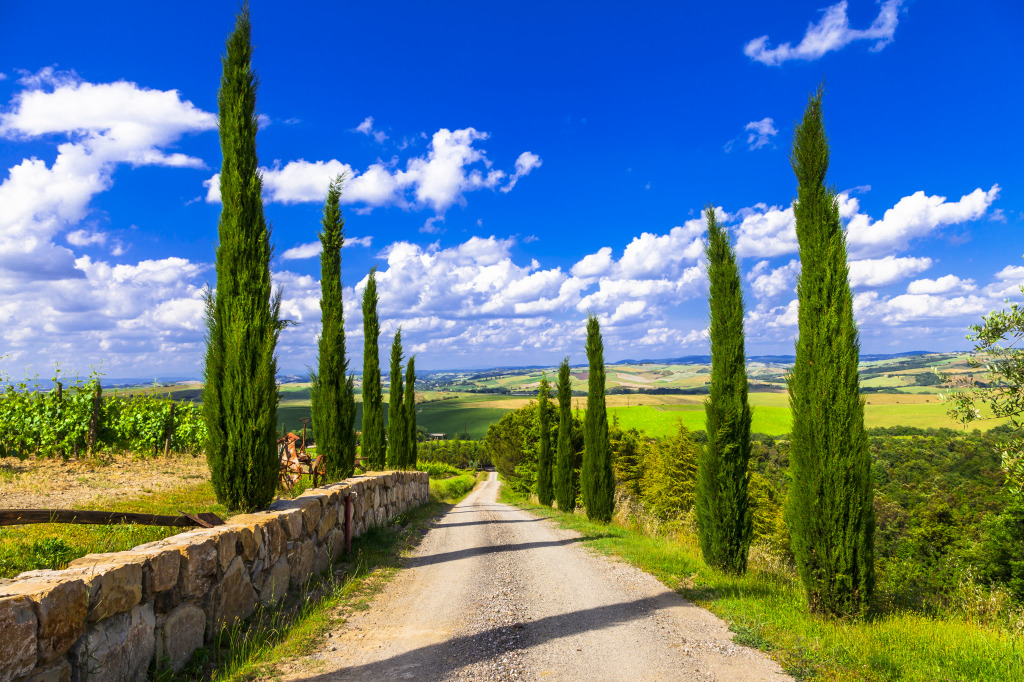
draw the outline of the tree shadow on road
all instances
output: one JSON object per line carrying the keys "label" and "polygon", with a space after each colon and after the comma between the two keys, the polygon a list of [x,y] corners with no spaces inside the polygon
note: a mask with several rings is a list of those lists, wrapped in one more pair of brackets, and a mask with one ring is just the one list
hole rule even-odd
{"label": "tree shadow on road", "polygon": [[550,547],[559,547],[587,540],[597,539],[609,536],[595,536],[588,538],[579,537],[562,539],[554,541],[530,542],[513,544],[491,545],[474,547],[449,552],[411,557],[405,560],[403,567],[412,568],[479,556],[505,552],[529,550]]}
{"label": "tree shadow on road", "polygon": [[510,651],[525,649],[548,641],[606,628],[644,618],[662,609],[686,605],[676,594],[667,591],[659,595],[542,618],[535,621],[491,628],[475,634],[452,638],[438,643],[425,646],[380,661],[334,671],[306,679],[312,682],[325,682],[332,680],[439,679],[461,668],[486,660],[496,660],[502,655]]}

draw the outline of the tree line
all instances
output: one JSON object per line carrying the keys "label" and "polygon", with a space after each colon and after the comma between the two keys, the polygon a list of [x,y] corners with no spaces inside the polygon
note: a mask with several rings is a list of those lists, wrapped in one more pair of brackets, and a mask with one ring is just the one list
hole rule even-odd
{"label": "tree line", "polygon": [[[793,418],[789,465],[791,481],[784,517],[792,538],[792,550],[812,611],[842,616],[855,616],[865,611],[874,591],[874,533],[873,490],[858,373],[859,344],[848,277],[847,250],[835,191],[825,184],[830,155],[822,117],[821,88],[810,99],[801,122],[796,126],[789,160],[797,179],[796,226],[802,270],[797,282],[799,331],[795,363],[787,381]],[[705,246],[709,287],[711,379],[705,406],[707,439],[697,453],[693,494],[700,545],[706,562],[726,572],[745,573],[753,529],[750,489],[751,418],[745,362],[742,287],[734,249],[712,206],[705,210],[708,237]],[[615,482],[606,409],[603,347],[598,319],[591,313],[587,323],[586,352],[589,366],[587,410],[583,422],[583,449],[578,478],[581,502],[589,518],[608,523],[614,511]],[[540,385],[537,400],[539,440],[534,488],[540,502],[569,512],[577,505],[569,412],[570,382],[567,359],[559,368],[558,437],[554,458],[549,455],[549,386],[545,376]],[[682,484],[684,470],[660,468],[652,487],[670,491]],[[689,452],[693,441],[681,432],[677,447]]]}
{"label": "tree line", "polygon": [[[206,289],[206,352],[203,369],[203,415],[207,430],[205,448],[216,498],[230,509],[251,511],[266,506],[274,497],[278,475],[277,426],[278,401],[276,345],[281,331],[291,323],[281,317],[281,290],[272,291],[270,231],[262,207],[262,184],[256,149],[258,122],[255,106],[258,80],[252,66],[251,22],[247,3],[238,13],[234,29],[227,39],[218,98],[219,132],[223,160],[219,181],[222,203],[216,252],[217,289]],[[311,370],[311,413],[318,446],[329,479],[345,478],[354,472],[357,451],[354,375],[350,373],[346,353],[341,277],[341,250],[344,244],[344,220],[339,205],[345,177],[339,176],[328,185],[319,234],[320,244],[322,329],[317,341],[317,367]],[[362,431],[361,453],[367,469],[415,468],[417,455],[415,408],[415,361],[411,356],[403,369],[401,329],[396,332],[391,348],[389,419],[385,430],[379,358],[379,326],[375,269],[370,271],[363,297],[364,345]]]}

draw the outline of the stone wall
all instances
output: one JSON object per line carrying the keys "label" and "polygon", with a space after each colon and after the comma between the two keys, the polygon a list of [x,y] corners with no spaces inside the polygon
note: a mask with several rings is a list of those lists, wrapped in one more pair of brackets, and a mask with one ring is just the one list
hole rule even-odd
{"label": "stone wall", "polygon": [[294,500],[278,500],[266,511],[232,517],[224,526],[190,531],[119,553],[89,555],[73,561],[65,571],[28,571],[11,580],[0,581],[0,682],[59,682],[145,680],[152,660],[177,672],[183,668],[194,651],[235,620],[251,616],[257,604],[278,602],[290,587],[296,587],[325,570],[344,550],[345,498],[351,495],[352,537],[429,500],[428,474],[420,472],[388,472],[352,478],[306,492]]}

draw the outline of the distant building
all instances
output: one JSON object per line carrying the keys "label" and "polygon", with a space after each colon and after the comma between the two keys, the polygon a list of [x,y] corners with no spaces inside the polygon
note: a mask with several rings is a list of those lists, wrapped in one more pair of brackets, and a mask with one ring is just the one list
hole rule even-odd
{"label": "distant building", "polygon": [[447,440],[447,437],[445,433],[427,433],[425,438],[429,441],[436,441]]}

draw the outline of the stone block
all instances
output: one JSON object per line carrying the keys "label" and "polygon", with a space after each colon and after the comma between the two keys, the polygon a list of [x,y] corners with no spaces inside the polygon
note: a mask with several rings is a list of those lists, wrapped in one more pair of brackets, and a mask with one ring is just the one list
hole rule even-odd
{"label": "stone block", "polygon": [[290,576],[292,584],[297,585],[303,584],[308,581],[312,574],[314,558],[314,544],[310,539],[302,542],[296,542],[288,557],[288,561],[290,568]]}
{"label": "stone block", "polygon": [[324,538],[331,529],[333,529],[337,522],[337,505],[328,505],[325,509],[315,530],[315,533],[318,538]]}
{"label": "stone block", "polygon": [[16,682],[70,682],[72,674],[72,669],[70,664],[66,658],[60,658],[57,662],[46,667],[36,669],[29,675],[21,678]]}
{"label": "stone block", "polygon": [[338,528],[331,530],[326,539],[325,544],[328,554],[332,561],[336,561],[344,550],[344,532]]}
{"label": "stone block", "polygon": [[26,596],[18,596],[0,597],[0,633],[4,633],[0,639],[0,682],[9,682],[14,679],[28,674],[35,668],[38,654],[37,632],[38,620],[32,603]]}
{"label": "stone block", "polygon": [[215,585],[210,594],[210,606],[209,611],[210,627],[209,632],[211,637],[237,620],[241,620],[251,615],[255,607],[257,595],[253,587],[247,570],[241,557],[235,557],[220,582]]}
{"label": "stone block", "polygon": [[143,590],[143,570],[146,561],[145,557],[133,555],[129,552],[108,554],[90,554],[70,562],[68,573],[72,572],[85,582],[89,592],[89,601],[87,620],[93,622],[128,611],[141,601]]}
{"label": "stone block", "polygon": [[289,587],[290,577],[290,567],[286,558],[282,556],[269,571],[264,571],[259,586],[259,603],[275,603],[284,597]]}
{"label": "stone block", "polygon": [[190,659],[194,651],[203,645],[206,622],[206,613],[194,604],[186,603],[179,606],[162,618],[156,630],[155,641],[155,652],[158,665],[166,665],[175,673],[181,671]]}
{"label": "stone block", "polygon": [[254,560],[263,544],[263,528],[266,524],[267,520],[265,516],[257,515],[244,515],[240,517],[233,517],[227,525],[236,532],[241,548],[241,555],[245,561],[250,562]]}
{"label": "stone block", "polygon": [[155,618],[152,604],[135,606],[131,611],[92,624],[70,650],[69,656],[71,660],[73,673],[72,682],[100,681],[143,682],[147,679],[147,671],[155,650]]}
{"label": "stone block", "polygon": [[[74,579],[65,575],[61,579],[45,580],[19,580],[0,586],[0,597],[11,596],[24,596],[31,601],[37,620],[37,652],[39,663],[50,663],[65,653],[81,635],[84,629],[89,600],[86,584],[80,579]],[[56,575],[65,572],[52,572]]]}
{"label": "stone block", "polygon": [[238,534],[234,529],[217,527],[214,537],[217,544],[219,565],[222,572],[227,570],[228,567],[238,554],[237,550]]}
{"label": "stone block", "polygon": [[178,579],[178,587],[183,598],[193,597],[200,598],[204,597],[209,591],[217,577],[218,557],[217,544],[214,539],[209,537],[204,540],[197,538],[192,538],[192,542],[176,545],[180,558],[180,563]]}
{"label": "stone block", "polygon": [[284,530],[287,540],[294,540],[298,539],[302,536],[303,522],[303,516],[302,509],[296,505],[291,505],[295,501],[289,500],[278,500],[270,507],[273,510],[272,515],[276,517],[281,526]]}
{"label": "stone block", "polygon": [[320,575],[329,569],[331,564],[326,544],[314,545],[313,556],[312,575]]}
{"label": "stone block", "polygon": [[151,601],[156,593],[164,592],[173,588],[177,585],[181,562],[181,554],[176,548],[170,547],[165,544],[151,543],[151,546],[145,546],[131,550],[130,554],[144,559],[142,583],[143,594],[142,601]]}

